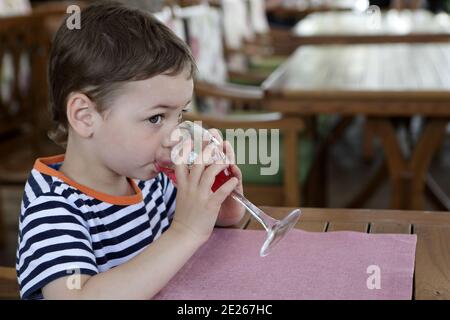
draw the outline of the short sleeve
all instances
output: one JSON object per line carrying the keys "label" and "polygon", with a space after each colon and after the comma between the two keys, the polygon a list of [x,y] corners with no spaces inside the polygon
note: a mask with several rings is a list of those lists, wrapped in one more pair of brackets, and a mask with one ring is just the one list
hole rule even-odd
{"label": "short sleeve", "polygon": [[177,190],[173,183],[171,181],[166,175],[162,174],[163,182],[163,197],[167,212],[167,216],[171,221],[173,217],[173,216],[175,212],[176,202],[176,198]]}
{"label": "short sleeve", "polygon": [[56,195],[43,195],[32,201],[22,213],[19,226],[19,241],[18,245],[16,267],[19,281],[21,297],[26,299],[42,298],[42,288],[49,283],[59,278],[75,274],[96,275],[98,270],[88,226],[77,207],[68,203],[63,197]]}

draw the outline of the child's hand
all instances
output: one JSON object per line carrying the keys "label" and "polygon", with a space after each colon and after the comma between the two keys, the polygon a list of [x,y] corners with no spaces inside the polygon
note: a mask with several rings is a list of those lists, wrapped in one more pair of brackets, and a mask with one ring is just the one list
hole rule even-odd
{"label": "child's hand", "polygon": [[[175,172],[177,180],[177,186],[176,209],[171,228],[187,234],[204,243],[209,237],[214,227],[220,209],[223,202],[236,187],[240,181],[235,177],[232,178],[213,193],[211,189],[216,176],[230,164],[211,163],[207,159],[211,158],[212,149],[213,145],[205,147],[202,154],[199,155],[200,159],[206,159],[206,161],[201,161],[197,164],[193,164],[189,170],[186,164],[188,159],[183,159],[182,164],[175,165]],[[190,145],[186,147],[190,148]]]}
{"label": "child's hand", "polygon": [[[233,225],[239,222],[243,217],[245,212],[245,208],[239,203],[230,196],[228,196],[222,204],[219,213],[216,225],[221,226],[228,226]],[[225,154],[230,163],[230,167],[232,175],[238,179],[238,183],[235,189],[237,192],[243,195],[242,173],[237,165],[235,165],[235,156],[234,151],[230,143],[227,141],[224,142],[221,136],[219,131],[215,129],[208,130],[222,145],[222,150]]]}

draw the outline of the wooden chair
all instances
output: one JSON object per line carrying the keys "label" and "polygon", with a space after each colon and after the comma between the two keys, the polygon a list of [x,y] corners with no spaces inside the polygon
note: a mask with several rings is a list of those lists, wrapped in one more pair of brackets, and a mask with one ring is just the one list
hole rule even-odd
{"label": "wooden chair", "polygon": [[290,206],[299,206],[302,196],[302,190],[298,170],[298,156],[297,158],[299,140],[299,136],[304,128],[303,123],[297,119],[291,118],[283,118],[281,114],[277,113],[271,113],[247,116],[242,115],[241,117],[236,115],[227,117],[218,117],[196,113],[189,113],[186,118],[192,121],[200,121],[207,127],[222,129],[243,129],[244,131],[248,129],[279,129],[283,137],[284,145],[282,158],[284,159],[282,164],[279,165],[283,167],[283,182],[279,185],[273,185],[249,183],[245,183],[245,173],[243,170],[244,180],[244,188],[246,196],[252,201],[259,205]]}
{"label": "wooden chair", "polygon": [[[259,85],[266,75],[264,75],[247,70],[236,71],[231,69],[226,62],[226,48],[223,41],[224,33],[223,26],[220,25],[221,18],[220,17],[223,13],[216,5],[209,7],[203,4],[192,7],[187,7],[176,10],[173,19],[181,20],[184,30],[182,31],[183,37],[192,50],[195,58],[199,66],[199,73],[197,78],[204,81],[199,89],[204,88],[215,91],[215,98],[220,97],[223,93],[225,100],[233,101],[233,106],[239,109],[244,108],[251,109],[253,108],[260,109],[262,96]],[[216,47],[209,51],[204,43],[210,43],[210,38],[218,39],[222,39],[222,44],[214,39]],[[227,94],[231,91],[241,95],[241,99],[232,99],[228,99]],[[200,28],[191,25],[200,21],[207,21],[207,23]],[[205,37],[204,29],[210,29],[207,37]],[[215,84],[210,86],[205,83],[207,81]],[[209,66],[209,69],[205,70],[204,66]],[[255,101],[255,95],[259,97]],[[246,97],[250,97],[250,99],[242,99]]]}
{"label": "wooden chair", "polygon": [[[63,148],[58,147],[47,138],[47,133],[49,121],[46,117],[47,111],[47,77],[46,68],[51,39],[44,25],[45,19],[40,15],[32,15],[4,18],[0,19],[0,56],[2,75],[1,84],[3,99],[0,99],[0,188],[7,186],[23,186],[37,157],[61,153]],[[0,198],[0,248],[5,242],[5,223]]]}
{"label": "wooden chair", "polygon": [[9,299],[19,299],[20,297],[18,282],[15,268],[5,267],[0,267],[0,300]]}
{"label": "wooden chair", "polygon": [[[188,1],[178,1],[178,5],[185,7],[194,6],[207,3],[211,7],[219,10],[222,18],[222,30],[223,55],[228,64],[228,68],[227,72],[229,81],[233,83],[248,85],[260,85],[274,69],[286,59],[289,54],[293,52],[291,37],[290,32],[283,30],[277,30],[270,29],[263,31],[259,30],[255,30],[251,23],[246,23],[252,31],[253,37],[250,39],[242,39],[241,43],[238,48],[236,43],[232,45],[226,41],[227,33],[224,22],[227,15],[234,13],[224,9],[222,1],[218,0],[200,1],[202,0],[190,0]],[[247,0],[242,2],[247,11],[247,17],[251,4]],[[174,5],[176,1],[168,1],[168,5]],[[233,15],[233,19],[238,18]]]}
{"label": "wooden chair", "polygon": [[[245,67],[241,70],[234,68],[230,68],[229,72],[231,80],[236,83],[258,85],[262,83],[294,50],[291,44],[293,43],[290,31],[281,29],[274,29],[270,27],[266,18],[264,7],[264,1],[261,1],[262,11],[257,10],[253,7],[254,3],[248,0],[243,0],[243,7],[245,7],[247,19],[243,23],[249,26],[252,36],[243,38],[241,45],[237,48],[231,46],[224,40],[224,51],[227,61],[231,61],[238,56],[245,61]],[[237,18],[234,14],[233,10],[225,10],[222,3],[214,5],[221,9],[224,19],[230,14],[232,22]],[[260,20],[259,27],[250,22],[250,17],[252,10]],[[224,27],[224,35],[226,31]]]}

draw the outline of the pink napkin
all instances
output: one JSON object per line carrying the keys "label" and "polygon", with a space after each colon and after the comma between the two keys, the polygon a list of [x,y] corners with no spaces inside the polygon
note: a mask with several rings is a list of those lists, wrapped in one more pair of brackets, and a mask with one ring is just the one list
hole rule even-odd
{"label": "pink napkin", "polygon": [[261,300],[304,299],[412,299],[413,276],[416,242],[416,235],[387,234],[370,234],[344,231],[336,232],[318,233],[295,230],[291,231],[274,249],[267,257],[259,257],[259,250],[265,237],[265,231],[230,229],[216,229],[207,243],[199,249],[187,263],[154,299],[216,300],[229,300],[256,299]]}

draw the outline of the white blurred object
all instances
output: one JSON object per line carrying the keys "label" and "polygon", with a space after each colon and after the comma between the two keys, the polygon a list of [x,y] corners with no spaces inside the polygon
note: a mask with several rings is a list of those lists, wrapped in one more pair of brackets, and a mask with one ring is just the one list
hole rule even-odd
{"label": "white blurred object", "polygon": [[[183,23],[181,19],[174,16],[173,12],[172,11],[169,7],[165,7],[160,11],[158,12],[153,14],[156,18],[172,30],[178,37],[184,41],[186,41],[185,33]],[[173,9],[176,10],[176,8]]]}
{"label": "white blurred object", "polygon": [[160,11],[152,14],[159,20],[159,21],[165,24],[169,22],[169,21],[172,17],[172,13],[169,7],[165,7]]}
{"label": "white blurred object", "polygon": [[245,39],[252,39],[254,35],[253,33],[253,29],[248,18],[248,12],[246,4],[244,0],[222,0],[223,20],[224,34],[225,42],[228,47],[232,49],[240,49]]}
{"label": "white blurred object", "polygon": [[199,71],[198,78],[213,83],[222,83],[226,82],[227,76],[227,72],[222,41],[221,17],[218,9],[211,7],[206,4],[182,8],[178,8],[175,12],[175,16],[185,19],[187,22],[189,36],[188,40]]}
{"label": "white blurred object", "polygon": [[349,35],[380,34],[395,35],[427,33],[450,33],[450,22],[449,15],[445,13],[434,14],[426,10],[421,9],[415,10],[398,10],[392,9],[379,14],[375,12],[368,15],[371,5],[366,11],[362,12],[358,11],[334,12],[322,12],[311,14],[297,24],[294,31],[296,35],[303,36],[332,35]]}
{"label": "white blurred object", "polygon": [[31,5],[29,1],[27,0],[0,0],[0,16],[8,16],[23,15],[31,13]]}
{"label": "white blurred object", "polygon": [[435,24],[444,30],[450,30],[450,18],[449,14],[444,12],[439,12],[435,17]]}
{"label": "white blurred object", "polygon": [[368,10],[370,5],[369,0],[356,0],[354,6],[354,10],[358,11],[363,12],[367,10]]}
{"label": "white blurred object", "polygon": [[254,32],[260,34],[267,33],[269,30],[268,20],[267,19],[265,7],[265,1],[263,0],[248,0],[250,5],[250,12],[251,24]]}
{"label": "white blurred object", "polygon": [[366,16],[365,19],[367,26],[368,30],[371,31],[380,30],[382,27],[382,20],[381,11],[379,7],[375,5],[370,5],[364,12]]}
{"label": "white blurred object", "polygon": [[232,49],[240,49],[242,46],[245,40],[249,40],[254,38],[255,34],[263,34],[269,32],[269,26],[266,14],[265,4],[265,0],[222,0],[223,20],[223,27],[225,35],[225,42],[227,46]]}
{"label": "white blurred object", "polygon": [[299,10],[313,9],[321,7],[328,7],[334,9],[352,9],[362,11],[366,10],[369,6],[369,0],[283,0],[282,2],[284,7],[291,8],[295,8]]}

